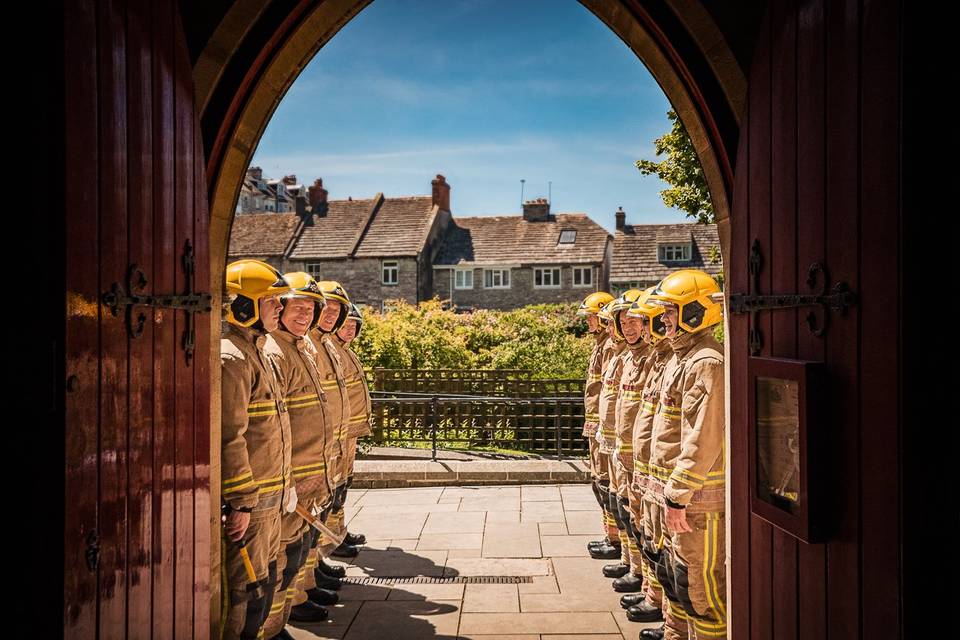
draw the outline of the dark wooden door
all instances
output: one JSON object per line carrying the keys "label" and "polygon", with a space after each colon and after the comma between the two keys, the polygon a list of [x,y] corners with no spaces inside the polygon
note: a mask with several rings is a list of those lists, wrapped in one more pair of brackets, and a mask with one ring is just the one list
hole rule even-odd
{"label": "dark wooden door", "polygon": [[66,281],[65,392],[66,450],[65,454],[64,631],[68,638],[207,638],[210,626],[210,565],[209,324],[205,316],[196,316],[193,359],[183,349],[187,312],[145,307],[135,308],[133,326],[143,312],[142,334],[132,338],[123,307],[116,316],[101,298],[115,283],[128,289],[128,274],[136,267],[145,279],[144,294],[185,293],[190,272],[183,259],[188,244],[194,252],[193,289],[208,281],[208,220],[203,160],[189,64],[176,2],[85,0],[64,4],[65,184]]}
{"label": "dark wooden door", "polygon": [[[730,317],[732,522],[730,539],[732,587],[731,620],[734,637],[793,639],[901,637],[901,555],[899,455],[900,275],[901,52],[899,3],[806,0],[772,3],[761,30],[749,78],[748,109],[743,120],[736,168],[729,292],[748,292],[752,287],[746,259],[755,240],[764,254],[759,281],[762,293],[808,293],[807,268],[816,261],[825,264],[832,280],[846,282],[858,295],[860,304],[844,316],[833,314],[824,337],[813,336],[806,326],[806,310],[763,311],[754,325],[746,314]],[[763,335],[760,355],[825,361],[828,393],[823,406],[832,461],[814,471],[831,475],[828,498],[834,501],[833,530],[826,544],[805,544],[750,514],[746,427],[748,330],[753,326]]]}

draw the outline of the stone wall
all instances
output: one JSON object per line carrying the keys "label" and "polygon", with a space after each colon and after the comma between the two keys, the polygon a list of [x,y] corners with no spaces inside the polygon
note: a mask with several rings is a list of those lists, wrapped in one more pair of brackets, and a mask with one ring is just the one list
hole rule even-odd
{"label": "stone wall", "polygon": [[[454,304],[459,307],[502,309],[513,309],[531,304],[546,303],[579,302],[591,292],[599,290],[604,274],[603,264],[593,264],[593,273],[594,285],[587,287],[573,287],[571,265],[561,266],[561,288],[534,288],[534,267],[511,268],[511,286],[507,289],[492,289],[484,288],[484,269],[474,269],[473,289],[454,289],[452,299]],[[451,280],[450,269],[434,269],[434,294],[445,300],[451,298]]]}

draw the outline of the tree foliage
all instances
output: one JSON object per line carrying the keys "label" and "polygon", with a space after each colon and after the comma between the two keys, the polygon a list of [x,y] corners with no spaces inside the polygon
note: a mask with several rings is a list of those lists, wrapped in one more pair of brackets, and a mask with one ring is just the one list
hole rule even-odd
{"label": "tree foliage", "polygon": [[706,180],[692,141],[675,111],[671,110],[667,114],[672,124],[671,131],[654,141],[657,158],[666,154],[666,158],[658,162],[644,159],[636,161],[636,165],[642,175],[655,175],[670,186],[659,193],[665,205],[683,211],[687,217],[692,218],[701,223],[715,223],[714,212]]}

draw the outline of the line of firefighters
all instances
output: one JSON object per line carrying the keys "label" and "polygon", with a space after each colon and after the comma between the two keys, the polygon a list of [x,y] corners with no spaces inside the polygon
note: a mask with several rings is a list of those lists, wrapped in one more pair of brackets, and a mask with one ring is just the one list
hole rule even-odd
{"label": "line of firefighters", "polygon": [[285,629],[287,621],[318,622],[328,617],[324,605],[336,604],[344,569],[324,562],[324,557],[355,557],[365,536],[347,532],[343,522],[346,495],[352,481],[357,439],[370,433],[371,402],[362,366],[349,344],[361,331],[363,317],[339,282],[316,281],[304,271],[281,275],[273,266],[252,259],[229,264],[226,273],[226,318],[221,337],[222,485],[223,523],[222,556],[223,597],[221,629],[223,639],[293,638]]}
{"label": "line of firefighters", "polygon": [[722,321],[722,295],[714,278],[699,270],[679,270],[645,291],[629,290],[617,298],[601,291],[589,295],[579,307],[596,339],[587,374],[584,435],[588,438],[594,492],[602,509],[605,539],[587,544],[591,557],[618,560],[603,567],[604,575],[610,577],[630,620],[641,622],[664,621],[660,628],[641,630],[640,638],[726,638],[725,567],[725,440],[723,349],[714,336],[713,327]]}
{"label": "line of firefighters", "polygon": [[[307,272],[281,274],[270,265],[252,259],[228,264],[226,275],[227,305],[221,344],[223,575],[222,637],[226,639],[293,638],[285,629],[287,621],[318,622],[328,617],[324,605],[335,604],[344,569],[325,563],[324,557],[354,557],[365,536],[345,531],[343,509],[352,478],[357,439],[370,433],[371,402],[361,363],[349,345],[362,328],[362,315],[339,282],[314,280]],[[631,621],[665,621],[662,628],[642,630],[641,638],[725,638],[724,390],[722,349],[710,329],[722,320],[718,284],[705,272],[682,269],[645,291],[631,290],[616,298],[600,291],[585,298],[579,309],[596,339],[586,378],[584,435],[588,437],[594,492],[603,511],[604,539],[587,545],[592,557],[620,560],[603,568],[616,590],[626,592],[621,601]]]}

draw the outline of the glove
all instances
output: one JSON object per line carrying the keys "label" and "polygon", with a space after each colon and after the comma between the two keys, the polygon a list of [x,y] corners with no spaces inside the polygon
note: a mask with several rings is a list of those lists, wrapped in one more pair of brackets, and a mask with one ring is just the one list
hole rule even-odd
{"label": "glove", "polygon": [[283,507],[288,514],[294,512],[296,508],[298,500],[296,488],[292,486],[285,492]]}

